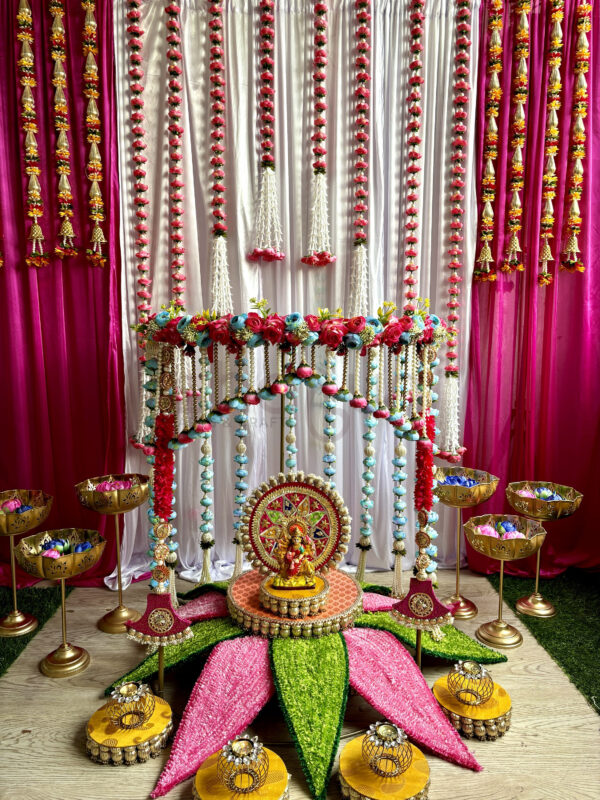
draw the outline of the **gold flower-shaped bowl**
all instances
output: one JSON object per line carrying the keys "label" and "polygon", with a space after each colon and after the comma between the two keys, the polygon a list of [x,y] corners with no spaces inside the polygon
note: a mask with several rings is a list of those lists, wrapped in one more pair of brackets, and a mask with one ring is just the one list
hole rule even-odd
{"label": "gold flower-shaped bowl", "polygon": [[18,497],[24,505],[31,505],[32,509],[19,514],[14,512],[0,514],[0,535],[16,535],[28,532],[43,522],[48,516],[52,507],[53,497],[40,490],[17,489],[0,492],[0,505],[7,500]]}
{"label": "gold flower-shaped bowl", "polygon": [[453,466],[437,467],[434,471],[434,478],[438,481],[442,481],[448,476],[455,475],[473,479],[477,481],[477,485],[470,487],[458,485],[437,485],[434,492],[441,502],[448,506],[461,508],[476,506],[488,500],[497,489],[499,478],[487,472],[468,468]]}
{"label": "gold flower-shaped bowl", "polygon": [[[510,483],[506,488],[506,497],[511,506],[518,512],[537,520],[554,520],[571,515],[579,508],[583,495],[571,487],[549,482],[520,481]],[[564,500],[549,501],[537,498],[522,497],[519,492],[523,490],[533,491],[539,488],[546,488],[559,494]]]}
{"label": "gold flower-shaped bowl", "polygon": [[[75,487],[79,500],[83,506],[103,514],[113,515],[123,513],[138,507],[148,499],[148,476],[135,473],[130,474],[113,474],[91,478],[78,483]],[[134,485],[127,489],[116,489],[104,491],[99,491],[94,488],[105,481],[125,481],[134,480]]]}
{"label": "gold flower-shaped bowl", "polygon": [[[477,552],[497,560],[514,560],[526,557],[536,553],[543,543],[546,532],[539,522],[515,515],[489,514],[471,518],[464,526],[465,534],[468,542]],[[509,539],[497,538],[477,533],[478,526],[488,524],[495,528],[496,524],[502,521],[508,521],[514,524],[518,531],[524,534],[526,538]]]}
{"label": "gold flower-shaped bowl", "polygon": [[[105,539],[96,531],[76,528],[68,528],[46,531],[23,538],[16,547],[15,554],[20,565],[26,572],[39,578],[54,580],[67,579],[75,576],[89,569],[100,559],[106,543]],[[41,546],[52,539],[65,539],[69,541],[72,550],[76,544],[88,541],[92,544],[92,548],[80,553],[72,552],[55,559],[47,557],[42,555]]]}

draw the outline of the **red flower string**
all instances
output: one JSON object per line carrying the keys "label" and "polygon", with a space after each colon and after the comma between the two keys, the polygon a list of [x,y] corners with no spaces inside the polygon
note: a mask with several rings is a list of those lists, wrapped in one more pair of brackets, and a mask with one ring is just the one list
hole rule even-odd
{"label": "red flower string", "polygon": [[174,451],[168,447],[169,443],[174,436],[175,428],[173,414],[157,414],[155,422],[155,454],[153,482],[154,496],[154,515],[165,522],[169,520],[172,510],[174,467]]}

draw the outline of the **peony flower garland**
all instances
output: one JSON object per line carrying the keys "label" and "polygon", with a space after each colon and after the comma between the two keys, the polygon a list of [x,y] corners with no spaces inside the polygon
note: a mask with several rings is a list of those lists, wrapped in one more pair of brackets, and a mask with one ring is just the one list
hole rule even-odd
{"label": "peony flower garland", "polygon": [[325,266],[336,261],[336,256],[331,253],[328,206],[326,150],[327,132],[326,134],[327,91],[325,85],[328,59],[327,42],[327,16],[328,8],[326,3],[317,0],[314,4],[314,26],[315,30],[313,62],[314,70],[313,76],[314,86],[314,132],[311,138],[313,145],[312,152],[316,160],[313,163],[313,176],[311,190],[311,206],[308,254],[301,259],[303,263],[313,266]]}
{"label": "peony flower garland", "polygon": [[261,144],[262,154],[261,159],[262,179],[255,225],[254,248],[247,256],[250,261],[264,260],[268,262],[284,260],[285,256],[282,250],[282,242],[283,238],[280,215],[278,190],[276,178],[274,148],[275,120],[274,85],[274,40],[275,36],[274,19],[274,0],[260,0],[260,52],[261,82],[259,108],[262,125],[261,130]]}
{"label": "peony flower garland", "polygon": [[184,283],[186,279],[184,274],[183,219],[183,195],[182,138],[184,130],[181,124],[182,114],[181,107],[183,86],[180,80],[183,71],[181,64],[182,60],[179,13],[181,8],[173,2],[169,2],[165,8],[167,19],[166,25],[167,31],[168,87],[167,101],[168,105],[169,159],[169,167],[171,191],[169,195],[169,211],[171,250],[172,257],[171,262],[173,304],[180,309],[184,309]]}
{"label": "peony flower garland", "polygon": [[511,196],[508,213],[508,227],[510,234],[507,256],[501,267],[502,272],[524,271],[524,267],[519,255],[522,250],[519,238],[519,232],[522,227],[522,208],[521,195],[524,185],[524,165],[523,150],[526,140],[526,115],[525,111],[528,95],[528,63],[530,52],[529,17],[531,10],[531,3],[527,0],[517,0],[516,9],[518,20],[515,30],[514,54],[517,60],[517,68],[513,83],[513,102],[515,107],[512,124],[512,137],[511,144],[513,151],[509,189]]}
{"label": "peony flower garland", "polygon": [[149,261],[150,257],[147,219],[149,200],[147,196],[148,186],[145,182],[147,157],[143,154],[147,146],[145,140],[143,87],[142,80],[145,75],[141,66],[144,31],[139,24],[143,0],[128,0],[127,26],[130,68],[129,73],[130,78],[131,114],[133,141],[133,172],[135,196],[134,201],[136,222],[135,226],[136,236],[136,267],[138,271],[138,301],[139,323],[144,325],[148,320],[148,315],[152,308],[150,302],[152,298]]}
{"label": "peony flower garland", "polygon": [[102,254],[102,245],[107,242],[100,224],[105,221],[103,197],[99,185],[103,179],[102,159],[99,147],[101,140],[101,121],[97,103],[99,96],[99,78],[96,57],[98,53],[97,36],[97,22],[95,18],[96,0],[83,0],[82,7],[86,11],[82,36],[85,64],[83,76],[83,92],[88,101],[85,119],[86,131],[86,139],[89,145],[87,168],[87,177],[90,182],[89,205],[89,217],[91,229],[90,245],[86,251],[87,258],[93,265],[104,266],[107,258]]}
{"label": "peony flower garland", "polygon": [[572,166],[569,184],[569,196],[570,204],[567,222],[568,239],[563,251],[562,269],[571,272],[586,270],[578,255],[579,251],[578,237],[581,232],[582,221],[579,203],[581,199],[583,187],[583,169],[582,162],[586,154],[585,150],[586,134],[584,119],[587,115],[589,94],[585,75],[589,71],[590,50],[587,35],[591,29],[591,18],[592,4],[579,1],[576,10],[576,40],[574,72],[576,76],[571,133],[570,155]]}
{"label": "peony flower garland", "polygon": [[355,198],[353,227],[354,231],[353,241],[354,249],[351,277],[351,294],[349,306],[350,317],[366,314],[369,306],[367,237],[368,237],[368,211],[369,125],[370,91],[368,87],[371,77],[369,72],[370,62],[369,56],[371,31],[370,26],[370,0],[356,0],[356,20],[357,56],[355,61],[356,71],[356,87],[354,91],[355,103],[355,137],[356,143],[354,169]]}
{"label": "peony flower garland", "polygon": [[457,0],[455,36],[455,64],[453,94],[453,138],[452,142],[450,198],[451,205],[450,244],[449,254],[451,258],[447,266],[450,271],[448,287],[448,335],[445,374],[445,426],[443,447],[438,456],[451,462],[458,462],[466,449],[460,446],[458,346],[459,301],[463,250],[462,246],[464,225],[463,221],[465,197],[463,193],[467,142],[466,136],[467,130],[466,121],[471,87],[468,81],[470,75],[471,21],[471,0]]}
{"label": "peony flower garland", "polygon": [[490,8],[488,26],[489,33],[487,70],[489,75],[486,97],[485,113],[487,121],[484,143],[484,161],[485,165],[482,180],[481,197],[482,209],[480,221],[480,238],[482,245],[477,262],[482,266],[474,271],[474,281],[496,281],[496,271],[492,268],[493,258],[490,245],[494,237],[494,212],[493,208],[496,196],[496,180],[494,163],[498,155],[498,128],[496,120],[499,114],[502,91],[499,79],[499,75],[503,67],[503,50],[502,41],[504,5],[503,0],[490,0]]}
{"label": "peony flower garland", "polygon": [[212,188],[213,196],[211,202],[213,219],[212,234],[213,238],[210,269],[211,279],[211,308],[220,314],[234,313],[227,255],[226,237],[227,233],[226,197],[225,174],[225,124],[226,98],[224,73],[225,69],[223,41],[223,9],[222,0],[216,0],[209,7],[211,18],[209,22],[210,54],[210,90],[212,118],[211,145]]}
{"label": "peony flower garland", "polygon": [[74,232],[71,220],[73,216],[73,197],[69,179],[71,172],[71,160],[68,133],[70,129],[67,93],[68,79],[66,69],[66,40],[63,19],[65,12],[63,0],[49,0],[49,12],[53,19],[50,34],[50,51],[54,66],[51,81],[55,88],[54,101],[54,125],[56,133],[55,156],[55,167],[58,183],[57,199],[58,203],[58,213],[61,223],[58,235],[59,239],[54,251],[61,259],[76,254],[77,250],[74,246]]}
{"label": "peony flower garland", "polygon": [[21,116],[22,129],[25,133],[25,173],[29,177],[27,192],[27,216],[33,220],[28,237],[32,243],[30,255],[25,259],[28,266],[44,267],[50,262],[43,250],[44,235],[39,220],[43,215],[44,209],[41,187],[38,177],[40,173],[38,148],[36,136],[38,130],[34,96],[32,91],[37,85],[35,74],[34,52],[31,45],[33,41],[33,23],[31,10],[28,0],[20,0],[17,15],[17,38],[21,43],[21,52],[18,61],[21,85],[23,89],[21,100],[22,107]]}
{"label": "peony flower garland", "polygon": [[549,22],[550,26],[548,64],[550,68],[547,87],[547,115],[545,133],[545,147],[544,154],[546,159],[542,181],[542,209],[540,221],[540,232],[541,242],[539,258],[540,264],[537,281],[540,286],[546,285],[552,282],[553,278],[548,268],[548,263],[554,259],[548,239],[553,238],[553,231],[555,222],[553,201],[556,196],[557,180],[555,158],[558,152],[559,140],[559,127],[558,112],[561,106],[561,72],[563,41],[563,34],[561,24],[564,17],[564,0],[554,0]]}
{"label": "peony flower garland", "polygon": [[408,103],[409,121],[407,128],[408,136],[408,154],[407,205],[406,213],[408,220],[405,227],[407,231],[405,256],[406,256],[404,285],[406,285],[404,310],[405,314],[413,314],[416,309],[414,302],[418,295],[416,288],[418,281],[415,275],[419,267],[415,261],[417,254],[419,219],[419,210],[418,206],[420,181],[417,177],[421,171],[420,160],[422,156],[420,151],[421,139],[420,135],[422,110],[420,103],[422,98],[421,88],[424,82],[421,72],[423,65],[421,56],[423,49],[421,38],[424,32],[423,25],[425,17],[423,11],[425,4],[423,0],[411,0],[410,9],[410,54],[411,54]]}

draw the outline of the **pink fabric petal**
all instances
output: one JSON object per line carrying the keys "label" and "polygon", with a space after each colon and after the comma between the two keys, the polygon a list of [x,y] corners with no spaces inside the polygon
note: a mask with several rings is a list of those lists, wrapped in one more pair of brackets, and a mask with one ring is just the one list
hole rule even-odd
{"label": "pink fabric petal", "polygon": [[206,758],[221,748],[227,741],[240,733],[249,725],[272,696],[274,691],[268,652],[268,641],[260,637],[250,636],[222,642],[215,647],[194,687],[175,738],[168,761],[150,797],[156,798],[165,795],[177,784],[193,775]]}
{"label": "pink fabric petal", "polygon": [[209,591],[202,595],[187,602],[183,608],[186,618],[193,622],[220,617],[226,617],[228,613],[226,598],[222,593],[215,591]]}
{"label": "pink fabric petal", "polygon": [[446,759],[475,770],[481,770],[480,766],[444,715],[412,657],[390,632],[361,628],[354,628],[343,632],[348,650],[350,684],[378,711],[391,721],[402,727],[411,739]]}
{"label": "pink fabric petal", "polygon": [[366,612],[379,612],[390,611],[398,601],[398,598],[394,598],[372,592],[363,592],[363,610]]}

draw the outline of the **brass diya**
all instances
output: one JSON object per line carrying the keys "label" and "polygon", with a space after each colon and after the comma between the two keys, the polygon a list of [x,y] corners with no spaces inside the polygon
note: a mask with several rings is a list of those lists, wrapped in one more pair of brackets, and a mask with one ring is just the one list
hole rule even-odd
{"label": "brass diya", "polygon": [[[445,605],[455,605],[453,616],[458,619],[471,619],[477,615],[478,609],[474,602],[460,595],[460,557],[462,537],[462,508],[473,507],[487,501],[497,489],[499,478],[487,472],[463,467],[437,467],[434,473],[434,477],[438,482],[435,490],[435,494],[443,504],[457,509],[456,550],[457,557],[456,564],[456,584],[454,594],[442,600]],[[470,487],[441,484],[439,482],[452,475],[469,478],[477,481],[477,485]]]}
{"label": "brass diya", "polygon": [[391,722],[385,721],[371,724],[362,741],[362,755],[365,762],[374,773],[384,778],[395,777],[405,772],[410,767],[413,757],[412,749],[403,730]]}
{"label": "brass diya", "polygon": [[[148,499],[148,476],[134,473],[130,474],[107,475],[88,479],[79,483],[75,487],[79,500],[83,506],[103,514],[114,516],[117,563],[118,591],[118,606],[99,620],[98,627],[104,632],[114,634],[127,632],[126,621],[138,621],[142,614],[136,610],[126,607],[123,603],[123,595],[121,565],[121,551],[119,521],[119,514],[135,509]],[[97,490],[96,487],[106,481],[110,482],[121,481],[133,481],[134,485],[127,489]]]}
{"label": "brass diya", "polygon": [[155,698],[146,683],[128,682],[118,685],[111,693],[111,699],[106,708],[106,712],[112,724],[119,729],[126,730],[139,728],[148,722],[152,716],[155,708]]}
{"label": "brass diya", "polygon": [[250,793],[257,790],[265,784],[269,770],[269,758],[262,744],[258,741],[258,737],[238,736],[232,741],[228,741],[219,756],[217,764],[217,776],[221,783],[234,793]]}
{"label": "brass diya", "polygon": [[[583,495],[571,487],[549,482],[522,481],[509,483],[506,489],[506,496],[511,506],[517,511],[522,513],[527,517],[542,521],[554,520],[571,515],[579,508]],[[517,611],[530,616],[546,618],[553,617],[556,613],[556,608],[539,593],[539,583],[541,560],[541,547],[537,552],[535,587],[532,594],[519,599],[516,604]],[[524,491],[533,492],[542,488],[547,489],[562,496],[563,500],[545,500],[535,497],[524,497],[518,493]]]}
{"label": "brass diya", "polygon": [[[476,632],[476,637],[485,643],[495,647],[508,648],[519,646],[522,642],[522,635],[515,627],[505,622],[502,617],[503,591],[504,561],[514,560],[532,555],[542,546],[546,533],[545,529],[536,521],[513,515],[489,514],[469,519],[464,527],[467,540],[476,551],[486,556],[500,561],[499,610],[497,619],[479,626]],[[511,522],[525,538],[497,538],[477,533],[477,527],[487,524],[494,528],[502,521]]]}
{"label": "brass diya", "polygon": [[31,506],[31,509],[20,513],[12,512],[0,514],[0,536],[10,536],[10,557],[13,603],[13,611],[0,620],[0,636],[7,637],[17,637],[31,632],[37,628],[39,622],[33,615],[20,611],[17,604],[17,590],[14,536],[26,533],[41,524],[49,515],[53,500],[51,496],[40,490],[26,490],[20,489],[0,492],[0,506],[5,502],[12,499],[17,499],[21,501],[22,505]]}
{"label": "brass diya", "polygon": [[[69,528],[42,532],[22,539],[15,550],[16,557],[20,565],[26,572],[40,578],[60,581],[62,610],[62,644],[39,663],[41,672],[51,678],[71,677],[84,671],[90,664],[90,655],[85,649],[69,644],[67,638],[65,581],[91,568],[102,555],[106,542],[97,531],[77,528]],[[69,544],[69,552],[56,558],[44,556],[42,546],[46,542],[59,539],[66,540]],[[75,546],[88,541],[92,547],[82,552],[74,552]]]}

